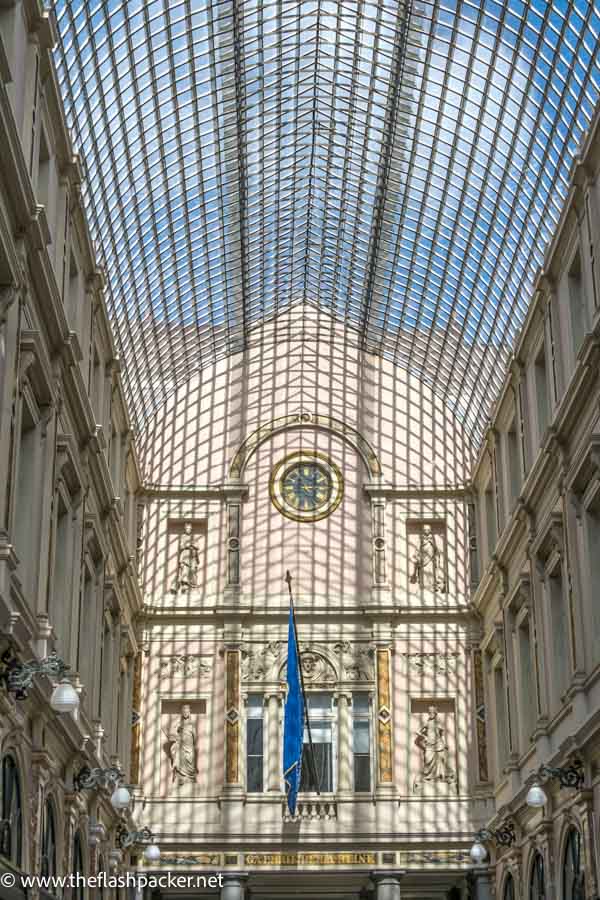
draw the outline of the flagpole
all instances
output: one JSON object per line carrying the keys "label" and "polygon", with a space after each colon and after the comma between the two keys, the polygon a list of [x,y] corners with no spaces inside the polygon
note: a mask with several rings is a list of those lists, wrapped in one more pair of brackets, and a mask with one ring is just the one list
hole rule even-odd
{"label": "flagpole", "polygon": [[310,722],[301,661],[300,655],[297,625],[292,590],[292,575],[287,569],[285,579],[288,585],[290,604],[296,637],[296,644],[298,660],[298,668],[300,675],[300,681],[304,705],[305,719],[309,744],[309,754],[311,775],[317,795],[320,795],[314,757],[314,748],[311,731]]}

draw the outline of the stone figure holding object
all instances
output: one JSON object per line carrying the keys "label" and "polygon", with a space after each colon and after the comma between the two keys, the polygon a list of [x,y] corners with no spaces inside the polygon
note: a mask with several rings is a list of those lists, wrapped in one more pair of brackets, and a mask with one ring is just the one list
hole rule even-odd
{"label": "stone figure holding object", "polygon": [[446,581],[444,571],[444,564],[443,553],[437,545],[436,537],[430,526],[426,525],[419,534],[419,545],[412,555],[412,570],[410,578],[411,584],[418,584],[420,588],[442,593],[446,592]]}
{"label": "stone figure holding object", "polygon": [[181,713],[179,722],[175,729],[168,736],[168,754],[172,770],[173,782],[177,781],[179,785],[190,783],[195,783],[198,772],[197,761],[196,735],[191,716],[191,710],[189,704],[184,704],[181,708]]}
{"label": "stone figure holding object", "polygon": [[198,574],[200,566],[200,553],[198,545],[195,541],[191,522],[186,522],[184,526],[184,534],[181,540],[178,555],[178,569],[176,578],[173,584],[172,590],[173,594],[183,590],[189,590],[198,587]]}
{"label": "stone figure holding object", "polygon": [[428,710],[428,718],[426,722],[420,729],[415,738],[415,743],[422,753],[422,766],[420,780],[415,781],[414,790],[418,790],[421,783],[433,784],[438,783],[444,783],[448,784],[454,782],[456,778],[448,763],[448,748],[443,729],[438,721],[438,709],[434,706],[430,706]]}

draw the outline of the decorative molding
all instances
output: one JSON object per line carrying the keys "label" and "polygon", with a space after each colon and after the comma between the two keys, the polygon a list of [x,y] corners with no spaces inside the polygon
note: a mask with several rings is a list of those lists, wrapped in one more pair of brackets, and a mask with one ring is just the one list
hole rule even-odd
{"label": "decorative molding", "polygon": [[[333,685],[337,680],[337,673],[335,667],[329,659],[327,652],[322,645],[314,644],[306,647],[300,653],[300,661],[304,682],[313,686],[318,685]],[[281,667],[279,678],[282,681],[286,681],[287,659]]]}
{"label": "decorative molding", "polygon": [[375,653],[374,648],[365,643],[353,644],[346,641],[335,643],[334,648],[335,652],[340,656],[341,676],[344,680],[359,682],[372,682],[375,678]]}
{"label": "decorative molding", "polygon": [[200,677],[206,677],[212,672],[212,665],[204,661],[200,655],[186,654],[182,654],[162,658],[160,664],[161,670],[169,670],[169,674],[184,676],[197,675]]}
{"label": "decorative molding", "polygon": [[408,668],[421,673],[429,672],[434,673],[446,673],[456,671],[457,666],[457,662],[460,656],[458,652],[439,653],[433,652],[422,652],[402,652],[400,655],[405,661]]}
{"label": "decorative molding", "polygon": [[313,414],[306,411],[277,418],[261,426],[249,435],[240,446],[233,459],[230,467],[229,476],[232,481],[241,481],[246,464],[251,456],[263,442],[283,431],[300,428],[307,428],[332,432],[350,444],[360,455],[363,460],[372,479],[380,479],[382,475],[382,470],[377,456],[372,446],[360,432],[342,420],[327,415]]}
{"label": "decorative molding", "polygon": [[272,673],[283,652],[284,644],[282,641],[273,641],[259,648],[243,648],[241,654],[241,676],[243,681],[258,681],[267,680],[270,673]]}
{"label": "decorative molding", "polygon": [[205,853],[183,856],[175,854],[161,852],[161,857],[159,863],[160,867],[167,868],[170,866],[192,867],[199,866],[220,866],[222,863],[222,858],[220,853]]}

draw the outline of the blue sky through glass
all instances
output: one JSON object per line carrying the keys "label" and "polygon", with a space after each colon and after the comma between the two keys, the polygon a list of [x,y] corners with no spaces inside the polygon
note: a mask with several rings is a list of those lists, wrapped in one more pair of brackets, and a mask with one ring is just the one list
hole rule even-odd
{"label": "blue sky through glass", "polygon": [[176,385],[221,355],[241,349],[250,326],[297,302],[308,301],[357,326],[366,346],[397,361],[433,385],[478,437],[481,433],[531,296],[530,288],[566,196],[569,169],[600,92],[600,2],[499,2],[472,0],[270,2],[266,0],[192,0],[143,2],[59,0],[54,4],[61,38],[56,57],[67,116],[86,174],[84,194],[99,258],[107,270],[109,306],[125,368],[126,384],[138,428]]}

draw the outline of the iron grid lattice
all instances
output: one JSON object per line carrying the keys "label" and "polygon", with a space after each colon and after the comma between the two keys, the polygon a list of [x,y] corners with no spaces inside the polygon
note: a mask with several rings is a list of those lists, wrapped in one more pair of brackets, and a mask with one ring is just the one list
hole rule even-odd
{"label": "iron grid lattice", "polygon": [[311,303],[356,327],[363,345],[396,361],[427,381],[454,409],[477,440],[481,435],[527,307],[532,282],[566,196],[569,169],[599,97],[600,3],[594,2],[459,0],[339,0],[152,0],[58,0],[54,4],[61,39],[55,55],[66,113],[85,171],[84,195],[99,258],[108,275],[108,300],[134,422],[139,429],[169,393],[195,370],[244,347],[249,329],[298,301]]}

